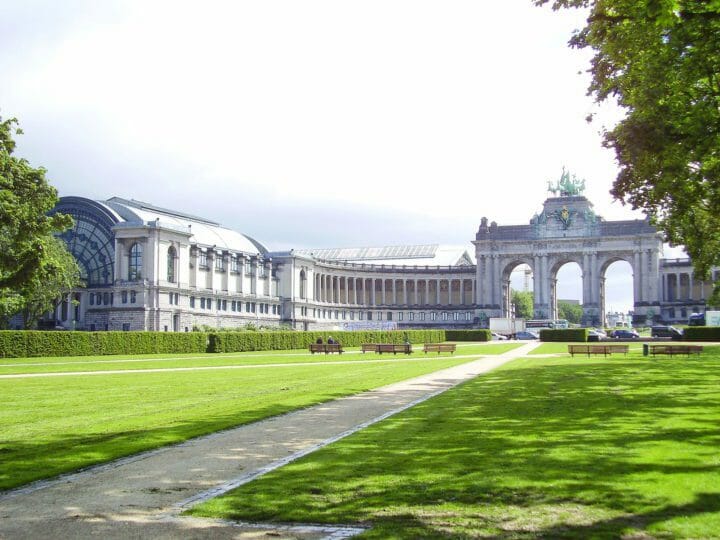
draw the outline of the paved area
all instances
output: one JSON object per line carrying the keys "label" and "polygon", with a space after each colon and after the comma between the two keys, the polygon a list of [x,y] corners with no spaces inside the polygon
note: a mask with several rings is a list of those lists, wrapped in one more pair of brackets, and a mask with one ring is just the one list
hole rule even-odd
{"label": "paved area", "polygon": [[464,364],[360,394],[193,440],[174,446],[137,455],[51,481],[36,483],[0,496],[0,539],[53,537],[62,538],[231,538],[246,539],[266,537],[307,539],[348,537],[357,532],[352,529],[304,526],[272,526],[230,523],[225,521],[181,518],[177,515],[183,509],[248,481],[264,471],[274,468],[467,380],[526,354],[538,344],[533,342],[497,356],[485,357]]}

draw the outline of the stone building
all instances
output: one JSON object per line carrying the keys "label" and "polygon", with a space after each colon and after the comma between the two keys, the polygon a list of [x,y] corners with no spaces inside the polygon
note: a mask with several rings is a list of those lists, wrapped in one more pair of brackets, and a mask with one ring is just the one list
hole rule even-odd
{"label": "stone building", "polygon": [[99,202],[80,197],[63,197],[54,210],[74,216],[75,226],[61,235],[82,269],[86,287],[70,293],[58,303],[54,316],[63,327],[75,329],[189,331],[195,327],[285,326],[299,329],[412,328],[432,327],[469,328],[483,324],[488,317],[510,315],[510,273],[522,263],[531,267],[537,318],[557,318],[556,282],[558,269],[568,262],[577,262],[583,270],[584,323],[599,326],[604,316],[604,273],[612,262],[625,259],[634,269],[634,311],[639,323],[648,320],[682,321],[691,312],[703,311],[712,285],[693,278],[690,260],[662,260],[662,236],[645,220],[607,222],[593,212],[591,202],[578,193],[563,192],[546,200],[542,212],[534,216],[527,225],[500,226],[483,218],[474,241],[474,254],[462,247],[426,245],[279,251],[273,252],[254,239],[204,218],[118,197]]}

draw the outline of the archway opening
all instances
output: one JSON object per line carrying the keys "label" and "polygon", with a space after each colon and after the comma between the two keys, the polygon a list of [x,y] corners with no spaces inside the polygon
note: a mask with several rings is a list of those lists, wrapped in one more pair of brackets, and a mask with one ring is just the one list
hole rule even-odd
{"label": "archway opening", "polygon": [[575,262],[569,261],[558,266],[550,283],[550,296],[551,300],[550,311],[550,319],[566,319],[570,325],[579,325],[584,323],[583,317],[584,313],[583,305],[584,301],[583,294],[583,279],[582,270],[579,264]]}
{"label": "archway opening", "polygon": [[533,318],[535,301],[534,296],[534,277],[532,269],[527,263],[517,262],[508,267],[503,296],[507,304],[506,311],[506,316],[527,319]]}
{"label": "archway opening", "polygon": [[605,326],[609,328],[631,326],[634,306],[633,270],[629,262],[622,260],[615,260],[607,266],[602,276],[600,304]]}

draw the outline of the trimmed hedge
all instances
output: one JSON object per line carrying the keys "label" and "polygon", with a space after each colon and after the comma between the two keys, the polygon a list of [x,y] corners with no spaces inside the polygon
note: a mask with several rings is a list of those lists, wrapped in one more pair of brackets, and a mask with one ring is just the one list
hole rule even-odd
{"label": "trimmed hedge", "polygon": [[720,327],[716,326],[690,326],[684,329],[683,336],[683,341],[720,341]]}
{"label": "trimmed hedge", "polygon": [[488,329],[475,329],[471,330],[445,330],[445,339],[448,341],[469,341],[484,342],[492,340],[492,332]]}
{"label": "trimmed hedge", "polygon": [[586,342],[588,338],[588,329],[584,328],[572,328],[568,329],[540,329],[540,340],[546,342]]}
{"label": "trimmed hedge", "polygon": [[247,351],[305,349],[319,338],[326,342],[328,337],[332,336],[334,340],[347,347],[355,347],[365,343],[384,343],[403,344],[406,338],[412,343],[443,342],[446,338],[446,330],[397,330],[395,331],[284,331],[262,332],[249,331],[239,332],[222,332],[209,334],[209,341],[208,352],[238,352]]}
{"label": "trimmed hedge", "polygon": [[123,354],[181,353],[206,352],[208,337],[205,333],[137,332],[23,331],[0,331],[0,357],[77,356]]}

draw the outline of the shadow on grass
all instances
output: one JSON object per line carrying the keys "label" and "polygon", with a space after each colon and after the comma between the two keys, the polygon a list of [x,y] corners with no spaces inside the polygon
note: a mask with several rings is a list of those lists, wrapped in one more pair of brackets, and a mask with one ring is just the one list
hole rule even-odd
{"label": "shadow on grass", "polygon": [[242,519],[340,523],[361,522],[375,526],[367,537],[577,537],[618,537],[673,518],[716,513],[720,506],[720,477],[716,456],[720,442],[720,391],[716,358],[651,361],[637,359],[528,361],[516,368],[495,371],[265,477],[193,512]]}

